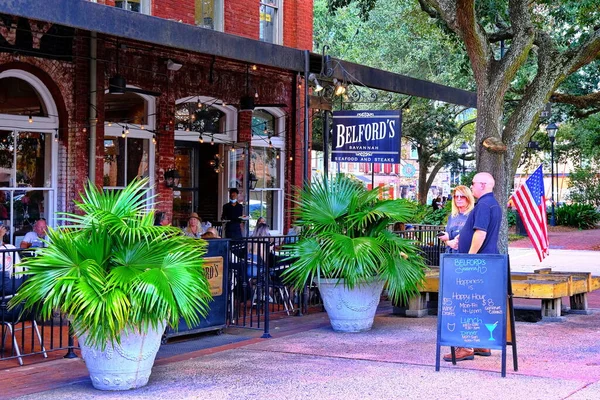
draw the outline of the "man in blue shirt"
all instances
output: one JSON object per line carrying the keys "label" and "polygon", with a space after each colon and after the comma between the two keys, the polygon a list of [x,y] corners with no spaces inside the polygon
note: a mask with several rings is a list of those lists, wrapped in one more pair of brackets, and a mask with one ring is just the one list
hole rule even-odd
{"label": "man in blue shirt", "polygon": [[491,174],[484,172],[475,175],[471,187],[472,193],[478,200],[473,210],[469,215],[461,232],[459,240],[459,253],[478,254],[499,254],[498,243],[499,232],[502,216],[502,210],[493,195],[493,190],[495,183],[494,179]]}
{"label": "man in blue shirt", "polygon": [[[478,200],[474,208],[469,215],[462,229],[458,238],[458,252],[465,254],[499,254],[498,243],[499,232],[502,216],[502,209],[494,197],[493,192],[495,181],[492,175],[486,172],[475,174],[471,187],[473,195]],[[456,347],[456,361],[469,360],[474,360],[474,355],[487,356],[491,355],[490,349],[482,348],[472,348]],[[447,353],[444,357],[444,361],[452,361],[452,355]]]}

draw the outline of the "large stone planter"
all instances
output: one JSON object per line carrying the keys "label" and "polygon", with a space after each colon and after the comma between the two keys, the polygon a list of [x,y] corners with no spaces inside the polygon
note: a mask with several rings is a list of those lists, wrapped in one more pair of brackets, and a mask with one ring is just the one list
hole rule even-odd
{"label": "large stone planter", "polygon": [[79,340],[82,356],[85,361],[93,385],[96,389],[105,390],[126,390],[141,387],[147,384],[156,355],[161,344],[161,338],[164,332],[166,323],[161,323],[156,330],[150,327],[147,334],[143,335],[138,332],[124,332],[121,336],[121,344],[107,344],[104,351],[98,348],[86,346],[86,334],[80,335]]}
{"label": "large stone planter", "polygon": [[343,332],[358,332],[371,330],[376,310],[380,301],[380,297],[384,284],[384,280],[376,280],[362,283],[351,290],[345,287],[343,280],[333,279],[321,279],[318,284],[321,296],[332,326],[334,331]]}

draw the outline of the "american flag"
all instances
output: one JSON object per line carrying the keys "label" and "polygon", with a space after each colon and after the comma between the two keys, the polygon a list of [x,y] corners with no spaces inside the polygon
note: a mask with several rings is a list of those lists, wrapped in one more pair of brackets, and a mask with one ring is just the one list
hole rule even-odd
{"label": "american flag", "polygon": [[548,251],[549,247],[545,196],[542,165],[540,165],[530,177],[515,192],[511,198],[513,201],[522,219],[530,239],[541,262],[549,253]]}

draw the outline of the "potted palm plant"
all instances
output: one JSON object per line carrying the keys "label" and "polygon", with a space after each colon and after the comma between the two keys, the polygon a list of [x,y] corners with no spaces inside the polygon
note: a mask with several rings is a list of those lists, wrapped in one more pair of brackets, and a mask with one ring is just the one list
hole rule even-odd
{"label": "potted palm plant", "polygon": [[47,247],[39,250],[37,256],[24,260],[23,265],[27,279],[10,303],[11,308],[22,303],[25,309],[36,310],[41,318],[49,319],[55,309],[67,315],[77,338],[94,386],[106,390],[121,390],[139,387],[147,383],[166,323],[176,329],[181,317],[190,326],[196,325],[201,317],[206,314],[211,296],[203,265],[206,242],[183,236],[178,228],[167,226],[153,226],[154,212],[149,210],[147,179],[134,181],[123,190],[103,191],[90,183],[77,206],[81,213],[64,213],[60,219],[68,224],[48,231]]}
{"label": "potted palm plant", "polygon": [[423,280],[426,267],[417,247],[410,241],[393,233],[388,228],[392,223],[409,221],[414,212],[414,206],[406,200],[381,200],[379,190],[366,190],[360,182],[339,173],[333,180],[317,179],[303,187],[294,201],[296,205],[294,212],[296,223],[301,229],[299,240],[286,246],[289,252],[289,259],[292,265],[284,274],[286,282],[300,288],[313,281],[317,283],[327,312],[334,330],[348,332],[370,330],[383,287],[386,283],[392,302],[418,294],[418,286]]}

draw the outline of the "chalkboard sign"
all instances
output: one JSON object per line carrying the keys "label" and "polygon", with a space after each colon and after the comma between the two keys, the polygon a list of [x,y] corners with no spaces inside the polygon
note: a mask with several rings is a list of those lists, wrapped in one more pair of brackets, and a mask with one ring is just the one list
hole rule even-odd
{"label": "chalkboard sign", "polygon": [[438,345],[478,348],[505,349],[506,344],[507,320],[506,308],[507,304],[507,298],[508,260],[506,255],[492,254],[443,254],[440,263],[440,280],[438,314]]}

